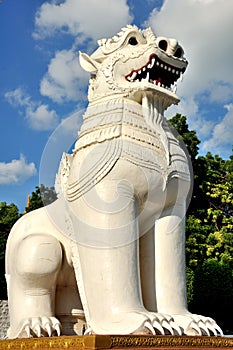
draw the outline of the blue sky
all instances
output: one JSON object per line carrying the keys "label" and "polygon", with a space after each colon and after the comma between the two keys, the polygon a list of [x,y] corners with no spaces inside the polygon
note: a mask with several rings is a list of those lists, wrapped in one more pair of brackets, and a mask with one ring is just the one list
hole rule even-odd
{"label": "blue sky", "polygon": [[232,154],[233,114],[233,74],[232,70],[233,44],[232,36],[233,28],[233,1],[228,0],[74,0],[3,0],[0,4],[0,31],[1,45],[0,68],[1,75],[0,84],[0,117],[1,123],[0,134],[0,201],[14,202],[23,212],[28,195],[41,183],[52,186],[62,152],[71,149],[81,122],[81,118],[87,102],[86,98],[88,74],[82,71],[78,61],[78,50],[90,53],[95,49],[97,40],[106,37],[111,37],[127,24],[135,24],[141,27],[151,26],[156,34],[177,38],[184,48],[189,65],[183,81],[178,87],[177,93],[181,100],[179,105],[168,110],[166,116],[169,118],[177,112],[187,116],[190,127],[196,130],[201,143],[200,154],[204,154],[209,151],[227,158]]}

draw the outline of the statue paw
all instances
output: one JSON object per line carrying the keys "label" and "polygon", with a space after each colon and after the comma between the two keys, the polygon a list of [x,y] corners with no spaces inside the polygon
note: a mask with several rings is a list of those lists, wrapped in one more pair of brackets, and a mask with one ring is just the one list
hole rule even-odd
{"label": "statue paw", "polygon": [[223,333],[221,329],[217,324],[212,318],[199,315],[195,314],[188,313],[184,315],[173,315],[174,320],[178,323],[183,330],[184,335],[202,335],[213,336],[211,335],[218,336],[223,336]]}
{"label": "statue paw", "polygon": [[153,327],[155,330],[156,334],[169,335],[182,335],[182,330],[176,322],[174,321],[173,317],[167,314],[157,313],[154,314],[155,318],[152,321]]}
{"label": "statue paw", "polygon": [[22,338],[24,337],[28,338],[33,337],[43,337],[60,336],[61,334],[61,325],[59,321],[54,317],[33,317],[24,320],[19,333],[18,337]]}
{"label": "statue paw", "polygon": [[134,333],[137,334],[144,334],[163,335],[182,335],[182,330],[179,326],[174,320],[172,316],[166,314],[158,313],[154,313],[150,312],[152,313],[148,313],[148,320],[144,322],[142,326]]}
{"label": "statue paw", "polygon": [[183,335],[181,327],[174,321],[173,317],[167,314],[149,312],[145,314],[148,318],[148,319],[144,321],[140,328],[139,328],[133,333],[135,334],[166,335]]}

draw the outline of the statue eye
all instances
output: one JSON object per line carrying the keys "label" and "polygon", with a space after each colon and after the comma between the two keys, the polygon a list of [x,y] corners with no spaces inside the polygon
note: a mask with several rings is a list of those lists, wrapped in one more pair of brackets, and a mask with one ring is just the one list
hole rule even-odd
{"label": "statue eye", "polygon": [[137,37],[130,37],[128,41],[129,44],[134,46],[138,44],[138,42],[136,38]]}

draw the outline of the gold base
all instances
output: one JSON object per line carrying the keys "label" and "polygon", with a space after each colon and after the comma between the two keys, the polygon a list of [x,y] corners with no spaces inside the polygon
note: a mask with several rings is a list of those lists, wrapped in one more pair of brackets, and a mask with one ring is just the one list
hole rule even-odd
{"label": "gold base", "polygon": [[188,349],[192,348],[197,350],[214,348],[221,349],[233,349],[233,338],[220,337],[180,336],[153,336],[143,335],[139,336],[135,335],[91,335],[89,336],[67,336],[44,338],[15,339],[11,340],[4,340],[0,341],[0,350],[35,349],[39,350],[54,349],[59,350],[63,349],[76,350],[90,350],[113,349],[136,349],[140,348],[142,349],[151,348],[165,349],[169,349],[173,348],[178,349]]}

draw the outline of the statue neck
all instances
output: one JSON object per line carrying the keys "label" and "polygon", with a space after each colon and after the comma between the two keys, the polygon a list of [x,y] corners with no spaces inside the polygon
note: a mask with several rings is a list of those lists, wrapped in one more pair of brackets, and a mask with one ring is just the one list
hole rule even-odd
{"label": "statue neck", "polygon": [[133,99],[121,96],[115,96],[107,97],[97,101],[89,103],[87,110],[84,117],[84,120],[92,115],[106,114],[110,112],[111,114],[115,110],[122,111],[127,110],[134,110],[143,117],[146,123],[150,129],[157,129],[159,125],[161,128],[164,117],[164,112],[174,101],[163,95],[155,93],[151,91],[147,91],[137,96]]}

